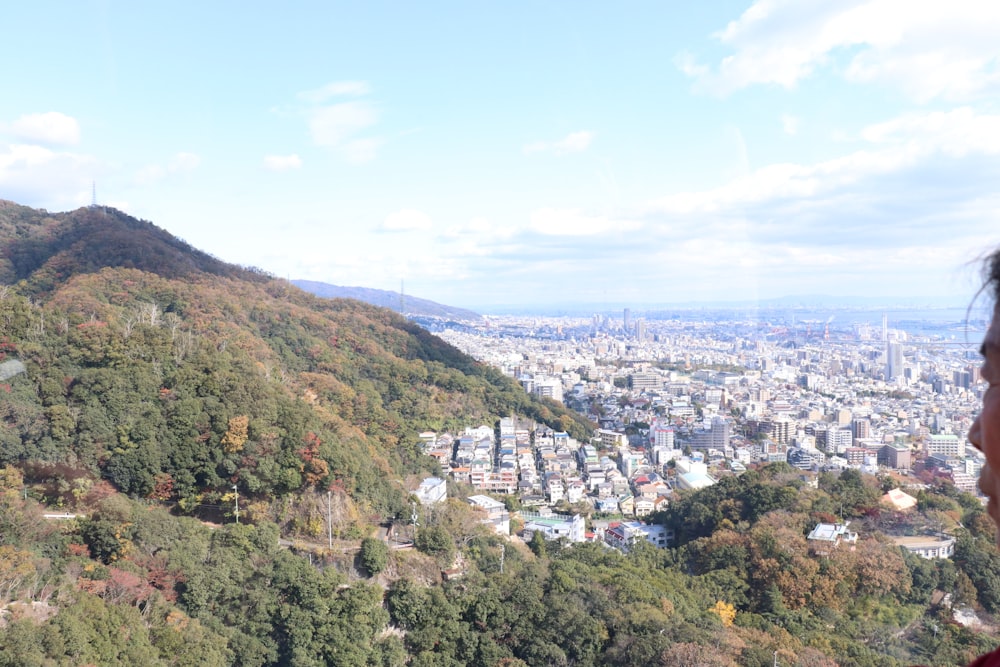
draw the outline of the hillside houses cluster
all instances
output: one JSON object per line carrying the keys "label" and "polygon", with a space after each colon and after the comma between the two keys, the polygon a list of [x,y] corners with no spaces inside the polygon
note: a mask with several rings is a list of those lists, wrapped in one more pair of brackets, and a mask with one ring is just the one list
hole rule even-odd
{"label": "hillside houses cluster", "polygon": [[[565,507],[585,502],[595,511],[613,514],[621,513],[642,517],[666,506],[672,487],[661,466],[651,465],[646,450],[630,448],[625,438],[619,439],[617,449],[608,450],[589,443],[583,445],[563,432],[555,432],[541,425],[518,425],[513,418],[504,418],[495,431],[486,426],[468,428],[461,434],[421,433],[425,452],[439,460],[443,473],[482,492],[497,494],[517,494],[526,507]],[[705,475],[706,469],[691,461],[693,468]]]}

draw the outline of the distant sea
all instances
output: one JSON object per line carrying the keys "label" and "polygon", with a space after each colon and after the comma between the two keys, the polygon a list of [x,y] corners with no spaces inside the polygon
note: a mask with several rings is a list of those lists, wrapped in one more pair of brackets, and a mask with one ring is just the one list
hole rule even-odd
{"label": "distant sea", "polygon": [[799,329],[810,327],[815,332],[829,325],[831,332],[852,330],[858,325],[867,324],[877,331],[881,329],[884,314],[888,329],[901,330],[916,336],[925,336],[978,344],[988,323],[987,314],[982,307],[970,310],[966,307],[909,308],[835,307],[800,307],[792,308],[768,307],[764,308],[739,308],[653,311],[645,314],[633,312],[633,317],[647,317],[651,319],[679,319],[685,321],[701,321],[748,320]]}
{"label": "distant sea", "polygon": [[851,331],[858,325],[866,323],[877,330],[881,330],[884,313],[888,328],[904,331],[911,335],[934,337],[978,345],[992,314],[986,298],[980,298],[971,306],[963,303],[955,304],[952,299],[925,299],[922,304],[917,299],[861,297],[795,296],[757,302],[653,304],[564,304],[560,306],[496,306],[479,311],[497,315],[580,317],[602,316],[621,322],[625,308],[629,309],[632,320],[643,318],[649,321],[676,320],[687,322],[755,322],[796,329],[818,331],[829,325],[831,333]]}

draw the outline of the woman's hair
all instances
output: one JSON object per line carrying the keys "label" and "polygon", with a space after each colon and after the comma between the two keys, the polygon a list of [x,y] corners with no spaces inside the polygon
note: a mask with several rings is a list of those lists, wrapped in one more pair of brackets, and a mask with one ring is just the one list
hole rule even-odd
{"label": "woman's hair", "polygon": [[999,248],[985,258],[982,269],[983,277],[983,283],[982,290],[987,292],[988,296],[992,299],[994,306],[1000,305],[1000,250]]}

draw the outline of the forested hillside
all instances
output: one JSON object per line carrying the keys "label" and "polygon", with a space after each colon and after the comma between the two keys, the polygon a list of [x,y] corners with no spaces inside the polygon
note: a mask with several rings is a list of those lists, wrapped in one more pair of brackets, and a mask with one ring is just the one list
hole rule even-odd
{"label": "forested hillside", "polygon": [[157,228],[110,209],[94,208],[53,216],[7,203],[0,210],[0,240],[7,285],[0,294],[0,354],[25,365],[26,371],[6,380],[0,435],[0,462],[24,465],[30,481],[48,479],[63,503],[101,477],[131,496],[178,502],[185,510],[212,503],[233,485],[252,503],[315,488],[336,490],[358,520],[395,514],[402,508],[405,494],[397,480],[408,472],[430,470],[431,462],[418,455],[415,436],[419,431],[494,421],[501,415],[522,414],[585,438],[589,424],[557,405],[537,403],[514,383],[390,312],[354,301],[318,299],[263,273],[229,265],[199,252]]}
{"label": "forested hillside", "polygon": [[[531,550],[496,537],[475,521],[462,520],[460,503],[423,517],[421,552],[401,551],[355,565],[341,558],[317,564],[278,545],[274,523],[227,525],[217,530],[105,489],[90,489],[91,517],[63,524],[42,521],[37,502],[22,497],[22,479],[12,466],[0,472],[0,606],[0,665],[540,665],[658,665],[666,667],[767,667],[771,665],[893,667],[909,665],[960,665],[996,644],[996,637],[960,626],[952,620],[951,605],[979,608],[981,616],[1000,610],[997,557],[988,520],[974,498],[964,495],[921,494],[921,509],[906,520],[914,524],[947,520],[961,535],[955,559],[930,561],[903,553],[882,536],[877,525],[901,520],[894,512],[871,512],[878,489],[873,478],[824,476],[817,489],[803,484],[787,465],[777,464],[690,495],[659,520],[678,526],[694,511],[698,527],[675,549],[657,549],[641,541],[626,555],[599,544],[532,543]],[[854,519],[862,535],[855,550],[844,547],[825,557],[810,553],[803,530],[830,507],[843,503],[849,512],[868,510],[868,519]],[[438,584],[436,570],[448,566],[457,548],[464,553],[461,578]]]}

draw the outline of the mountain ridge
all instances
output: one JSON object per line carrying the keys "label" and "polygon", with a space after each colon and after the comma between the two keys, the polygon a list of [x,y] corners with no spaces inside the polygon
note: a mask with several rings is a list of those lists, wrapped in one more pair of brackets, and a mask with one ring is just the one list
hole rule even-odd
{"label": "mountain ridge", "polygon": [[483,320],[482,315],[470,310],[442,304],[429,300],[397,292],[357,286],[340,286],[317,281],[293,279],[292,284],[314,295],[326,298],[351,298],[399,312],[402,303],[403,314],[408,316],[429,317],[466,322],[479,322]]}

